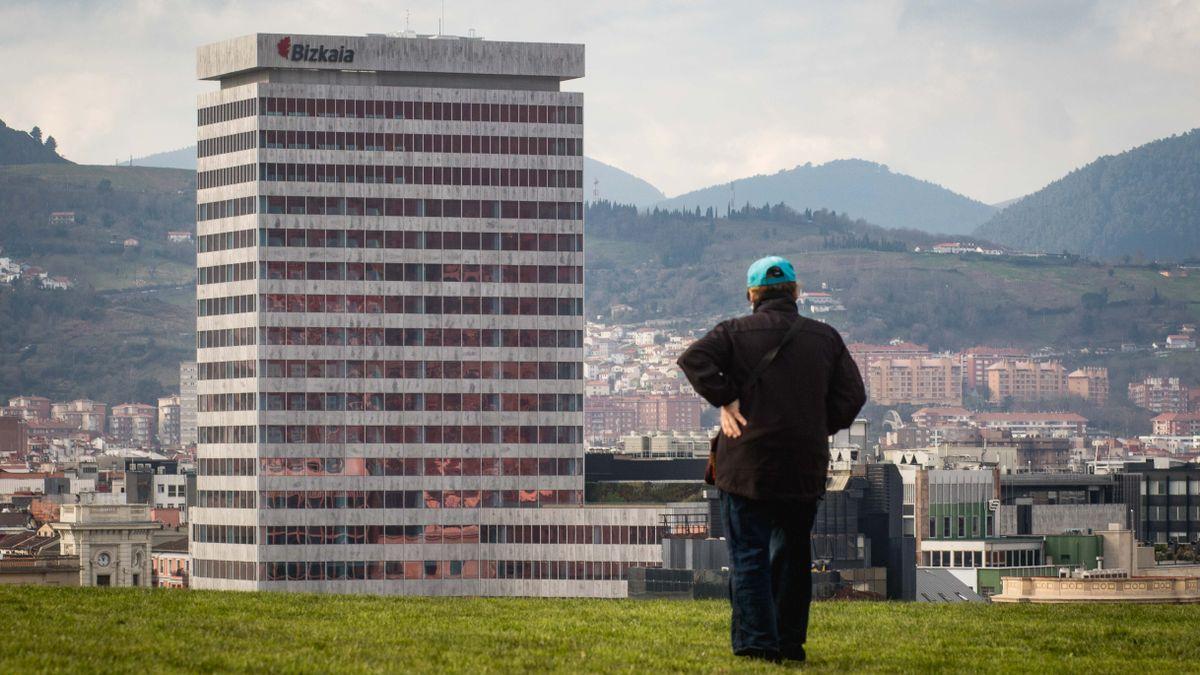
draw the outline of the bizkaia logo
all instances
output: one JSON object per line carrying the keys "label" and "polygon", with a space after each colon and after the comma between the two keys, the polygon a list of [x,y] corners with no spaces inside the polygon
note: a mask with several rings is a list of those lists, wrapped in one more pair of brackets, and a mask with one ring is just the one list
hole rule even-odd
{"label": "bizkaia logo", "polygon": [[277,44],[277,51],[281,57],[294,61],[338,63],[352,63],[354,59],[354,50],[343,47],[328,48],[323,45],[314,46],[298,43],[293,45],[290,37],[284,37]]}

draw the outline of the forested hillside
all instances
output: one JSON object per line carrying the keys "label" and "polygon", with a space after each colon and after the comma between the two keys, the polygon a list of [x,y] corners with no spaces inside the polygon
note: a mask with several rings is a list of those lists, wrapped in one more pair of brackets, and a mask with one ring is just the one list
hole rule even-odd
{"label": "forested hillside", "polygon": [[43,137],[43,132],[40,128],[36,127],[26,132],[9,127],[0,119],[0,165],[58,163],[64,163],[68,161],[57,154],[57,143],[53,136]]}
{"label": "forested hillside", "polygon": [[939,234],[969,233],[994,214],[994,208],[932,183],[890,171],[886,166],[858,159],[836,160],[822,165],[808,164],[768,175],[758,175],[698,190],[661,202],[661,208],[691,210],[712,208],[723,215],[731,200],[735,207],[745,204],[784,203],[796,209],[821,208],[842,212],[884,227],[916,229]]}
{"label": "forested hillside", "polygon": [[1096,258],[1177,260],[1200,257],[1200,129],[1156,141],[1114,156],[1104,156],[1005,208],[976,232],[980,237],[1025,250],[1065,251]]}
{"label": "forested hillside", "polygon": [[930,344],[935,349],[955,349],[980,344],[1067,348],[1160,340],[1181,323],[1200,321],[1200,278],[1163,278],[1152,266],[1111,266],[1075,258],[1003,258],[909,253],[913,246],[929,242],[929,234],[886,230],[830,212],[796,212],[784,206],[740,210],[728,218],[715,218],[703,213],[657,212],[638,214],[630,207],[603,205],[589,209],[587,235],[587,309],[590,317],[611,317],[615,306],[625,321],[670,320],[700,326],[746,309],[743,286],[745,266],[758,257],[771,254],[788,256],[795,263],[799,279],[808,290],[828,290],[848,309],[820,316],[859,341],[884,341],[895,338]]}
{"label": "forested hillside", "polygon": [[[127,400],[149,401],[176,386],[178,361],[191,358],[194,341],[194,244],[168,242],[167,230],[194,230],[194,172],[178,170],[45,164],[0,167],[0,255],[72,280],[76,286],[68,290],[46,290],[19,281],[14,287],[0,287],[0,398],[20,393],[34,393],[59,398],[86,396],[117,403]],[[75,211],[75,224],[49,224],[48,215],[55,211]],[[125,246],[126,239],[137,239],[137,246]]]}

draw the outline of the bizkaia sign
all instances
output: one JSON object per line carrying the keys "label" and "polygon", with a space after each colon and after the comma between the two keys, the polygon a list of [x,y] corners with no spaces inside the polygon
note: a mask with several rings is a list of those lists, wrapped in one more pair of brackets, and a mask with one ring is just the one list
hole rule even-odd
{"label": "bizkaia sign", "polygon": [[300,62],[352,63],[354,59],[354,50],[343,47],[329,48],[323,45],[311,45],[299,43],[293,44],[291,37],[283,37],[277,44],[277,50],[280,56],[288,60]]}

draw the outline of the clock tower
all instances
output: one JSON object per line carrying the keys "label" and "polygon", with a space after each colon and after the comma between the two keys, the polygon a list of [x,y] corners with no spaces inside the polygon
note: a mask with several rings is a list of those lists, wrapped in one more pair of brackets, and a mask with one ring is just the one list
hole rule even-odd
{"label": "clock tower", "polygon": [[51,525],[61,535],[61,554],[78,556],[80,563],[80,586],[150,587],[151,583],[150,550],[153,531],[161,528],[160,524],[152,522],[148,505],[132,504],[80,503],[63,505],[61,509],[61,521]]}

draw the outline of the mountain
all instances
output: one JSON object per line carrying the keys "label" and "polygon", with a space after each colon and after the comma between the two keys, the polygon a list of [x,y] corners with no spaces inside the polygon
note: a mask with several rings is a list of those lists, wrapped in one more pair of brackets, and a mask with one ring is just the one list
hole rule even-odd
{"label": "mountain", "polygon": [[[137,166],[196,170],[196,146],[193,145],[175,150],[157,153],[138,158],[132,159],[132,165]],[[121,165],[128,166],[130,162],[125,162]]]}
{"label": "mountain", "polygon": [[[69,162],[58,154],[53,139],[49,137],[43,141],[26,132],[11,128],[0,121],[0,165],[40,164],[51,163],[64,163]],[[41,136],[41,131],[35,127],[37,136]]]}
{"label": "mountain", "polygon": [[647,207],[666,198],[663,192],[646,181],[620,169],[591,158],[584,157],[584,176],[585,200],[592,201],[593,188],[598,190],[600,199],[619,204],[630,204],[640,207]]}
{"label": "mountain", "polygon": [[890,171],[887,166],[857,159],[833,160],[823,165],[806,164],[771,175],[757,175],[728,183],[697,190],[662,202],[657,206],[668,209],[680,208],[688,210],[714,208],[715,212],[723,214],[732,200],[735,208],[744,204],[785,203],[796,209],[830,209],[886,227],[916,229],[932,233],[967,234],[994,214],[993,207],[955,193],[935,184]]}
{"label": "mountain", "polygon": [[1056,252],[1065,251],[1102,259],[1141,255],[1156,259],[1181,259],[1200,255],[1200,128],[1184,134],[1158,140],[1114,156],[1104,156],[1007,207],[978,229],[978,236],[1015,248]]}
{"label": "mountain", "polygon": [[[589,157],[584,157],[584,184],[586,200],[591,201],[593,188],[598,188],[601,199],[616,203],[631,204],[641,207],[646,207],[664,199],[665,195],[660,190],[644,180],[622,170]],[[196,146],[189,146],[181,149],[153,154],[131,160],[134,166],[172,168],[196,170]]]}

